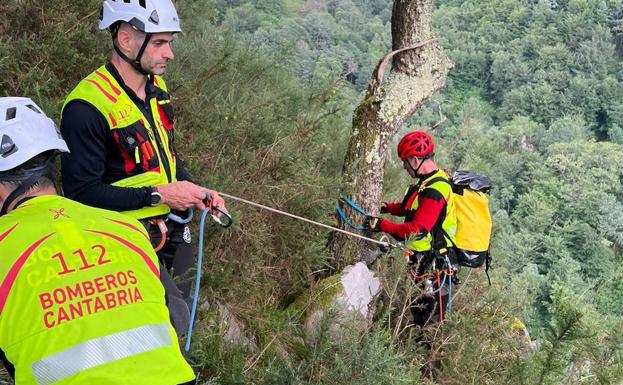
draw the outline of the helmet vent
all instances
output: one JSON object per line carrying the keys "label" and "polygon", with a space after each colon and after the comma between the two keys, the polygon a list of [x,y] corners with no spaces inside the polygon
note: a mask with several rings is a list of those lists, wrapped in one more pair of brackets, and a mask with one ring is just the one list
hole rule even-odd
{"label": "helmet vent", "polygon": [[6,121],[14,119],[16,116],[16,109],[15,107],[11,107],[6,110],[6,114],[5,119]]}
{"label": "helmet vent", "polygon": [[26,107],[39,114],[43,114],[42,113],[38,108],[31,104],[27,104],[29,105],[26,105]]}
{"label": "helmet vent", "polygon": [[154,10],[150,16],[148,20],[154,24],[158,25],[159,23],[159,18],[158,14],[156,10]]}
{"label": "helmet vent", "polygon": [[146,9],[146,0],[139,0],[139,6],[141,6],[141,7]]}

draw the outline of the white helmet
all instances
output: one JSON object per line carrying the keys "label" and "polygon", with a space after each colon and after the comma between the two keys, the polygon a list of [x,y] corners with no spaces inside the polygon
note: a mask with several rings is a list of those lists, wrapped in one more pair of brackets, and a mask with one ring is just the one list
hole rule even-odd
{"label": "white helmet", "polygon": [[127,22],[139,30],[148,34],[166,32],[181,32],[178,14],[171,0],[104,0],[99,26],[101,30],[111,27],[114,23],[122,21]]}
{"label": "white helmet", "polygon": [[69,152],[67,145],[53,121],[45,115],[42,111],[31,99],[22,97],[0,97],[0,172],[13,169],[40,154],[52,150],[57,150],[63,152]]}

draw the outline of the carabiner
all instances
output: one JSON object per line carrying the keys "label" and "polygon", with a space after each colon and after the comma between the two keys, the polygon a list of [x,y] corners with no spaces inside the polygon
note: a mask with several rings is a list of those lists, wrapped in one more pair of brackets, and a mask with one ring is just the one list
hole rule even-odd
{"label": "carabiner", "polygon": [[[233,222],[232,218],[226,210],[217,206],[213,206],[212,203],[211,195],[209,190],[205,189],[205,196],[204,203],[209,211],[212,220],[220,226],[224,228],[230,227]],[[222,219],[225,218],[225,220]]]}
{"label": "carabiner", "polygon": [[[227,228],[231,226],[233,222],[232,218],[227,211],[222,209],[218,207],[212,207],[214,208],[209,208],[211,217],[212,220],[219,225],[224,228]],[[214,213],[215,211],[221,214],[218,216]],[[225,218],[225,220],[222,219]]]}

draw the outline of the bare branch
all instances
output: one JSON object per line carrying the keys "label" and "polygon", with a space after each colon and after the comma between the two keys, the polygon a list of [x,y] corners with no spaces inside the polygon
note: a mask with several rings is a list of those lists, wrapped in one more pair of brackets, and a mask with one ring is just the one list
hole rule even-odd
{"label": "bare branch", "polygon": [[372,74],[372,79],[369,85],[368,89],[369,93],[374,94],[383,81],[385,67],[391,58],[392,59],[398,53],[416,49],[437,41],[436,37],[417,44],[395,50],[387,54],[384,58],[380,60]]}

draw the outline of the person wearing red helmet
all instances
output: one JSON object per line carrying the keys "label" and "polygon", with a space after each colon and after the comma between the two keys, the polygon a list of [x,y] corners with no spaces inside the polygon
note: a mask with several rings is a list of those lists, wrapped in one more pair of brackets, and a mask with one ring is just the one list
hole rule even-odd
{"label": "person wearing red helmet", "polygon": [[[412,308],[415,325],[423,326],[431,319],[442,319],[447,301],[447,294],[441,279],[447,281],[452,278],[445,277],[445,272],[454,267],[456,259],[452,247],[457,225],[453,194],[449,179],[445,171],[439,169],[434,159],[435,144],[430,135],[422,131],[414,131],[405,135],[398,144],[398,156],[403,162],[403,167],[416,182],[408,188],[402,202],[385,202],[381,209],[381,213],[388,213],[395,216],[404,217],[404,222],[400,223],[378,218],[368,218],[366,226],[372,231],[384,232],[404,242],[411,252],[410,261],[416,277],[428,276],[428,271],[440,270],[443,275],[437,282],[429,282],[426,277],[423,283],[431,283],[431,290],[442,294],[442,305],[437,307],[437,296],[422,296]],[[438,317],[431,318],[436,312]]]}

